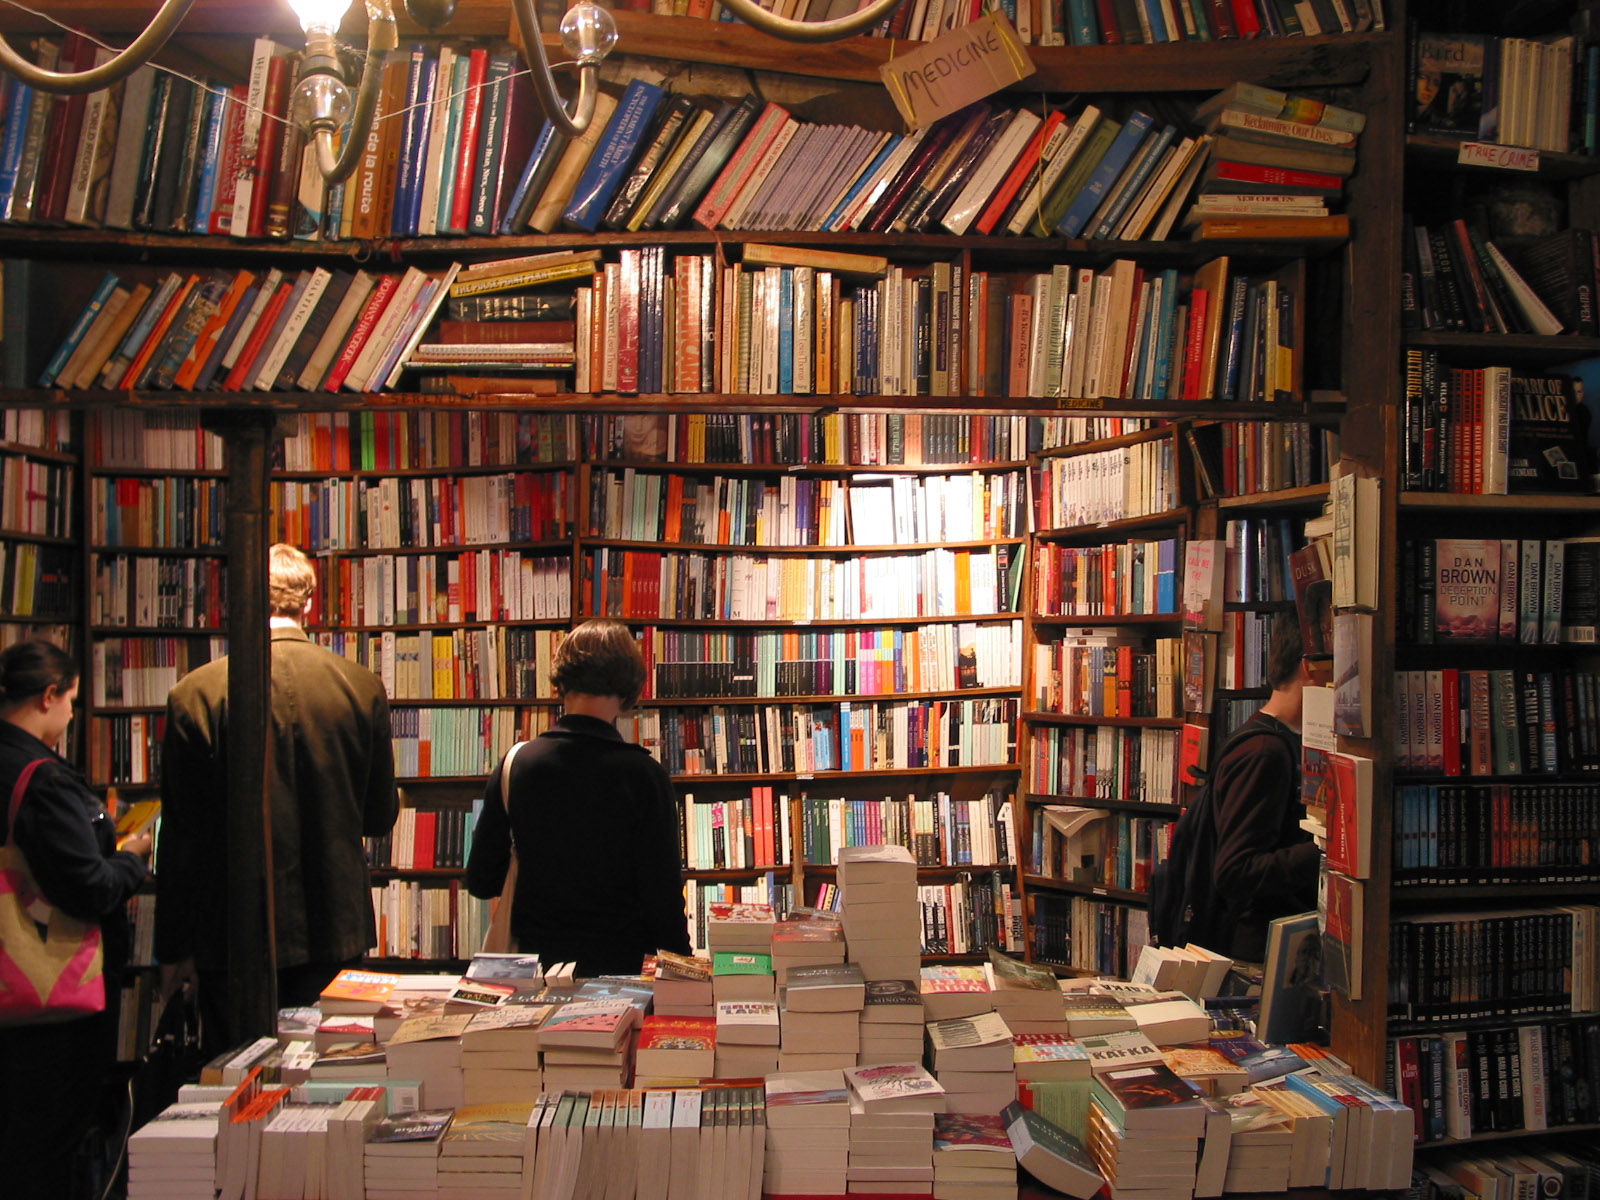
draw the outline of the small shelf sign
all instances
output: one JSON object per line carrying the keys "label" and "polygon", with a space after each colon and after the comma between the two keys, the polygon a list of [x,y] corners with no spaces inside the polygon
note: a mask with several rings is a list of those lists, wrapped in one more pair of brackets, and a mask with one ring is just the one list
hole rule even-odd
{"label": "small shelf sign", "polygon": [[1540,168],[1540,151],[1533,148],[1481,142],[1462,142],[1458,152],[1458,164],[1519,171],[1538,172]]}

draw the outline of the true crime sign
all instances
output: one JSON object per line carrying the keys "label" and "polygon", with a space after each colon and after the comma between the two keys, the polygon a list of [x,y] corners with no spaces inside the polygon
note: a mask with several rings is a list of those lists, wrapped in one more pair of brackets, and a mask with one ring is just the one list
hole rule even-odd
{"label": "true crime sign", "polygon": [[879,67],[880,74],[896,105],[913,130],[931,122],[1027,77],[1036,69],[1012,26],[1001,12],[993,11]]}

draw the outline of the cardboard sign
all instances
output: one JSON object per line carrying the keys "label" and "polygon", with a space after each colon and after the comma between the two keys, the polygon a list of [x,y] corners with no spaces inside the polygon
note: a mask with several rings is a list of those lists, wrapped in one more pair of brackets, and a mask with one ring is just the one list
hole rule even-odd
{"label": "cardboard sign", "polygon": [[913,131],[1029,76],[1036,69],[1012,26],[1001,12],[993,11],[882,65],[878,70],[896,105]]}
{"label": "cardboard sign", "polygon": [[1501,169],[1538,172],[1540,164],[1539,150],[1531,148],[1478,142],[1464,142],[1459,146],[1458,164],[1482,166]]}

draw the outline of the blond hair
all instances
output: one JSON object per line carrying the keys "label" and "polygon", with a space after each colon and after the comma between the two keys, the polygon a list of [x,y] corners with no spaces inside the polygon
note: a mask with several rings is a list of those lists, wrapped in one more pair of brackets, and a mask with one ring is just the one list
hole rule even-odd
{"label": "blond hair", "polygon": [[316,576],[312,562],[302,551],[291,545],[279,543],[270,547],[268,579],[270,613],[274,616],[285,616],[300,620],[316,586]]}

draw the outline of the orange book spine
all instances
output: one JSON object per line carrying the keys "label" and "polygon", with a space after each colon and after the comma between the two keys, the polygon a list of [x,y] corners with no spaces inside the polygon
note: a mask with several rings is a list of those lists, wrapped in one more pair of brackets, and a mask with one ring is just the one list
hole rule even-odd
{"label": "orange book spine", "polygon": [[120,389],[132,389],[148,363],[156,348],[162,341],[171,323],[192,289],[198,284],[199,275],[191,274],[184,284],[174,294],[117,385]]}

